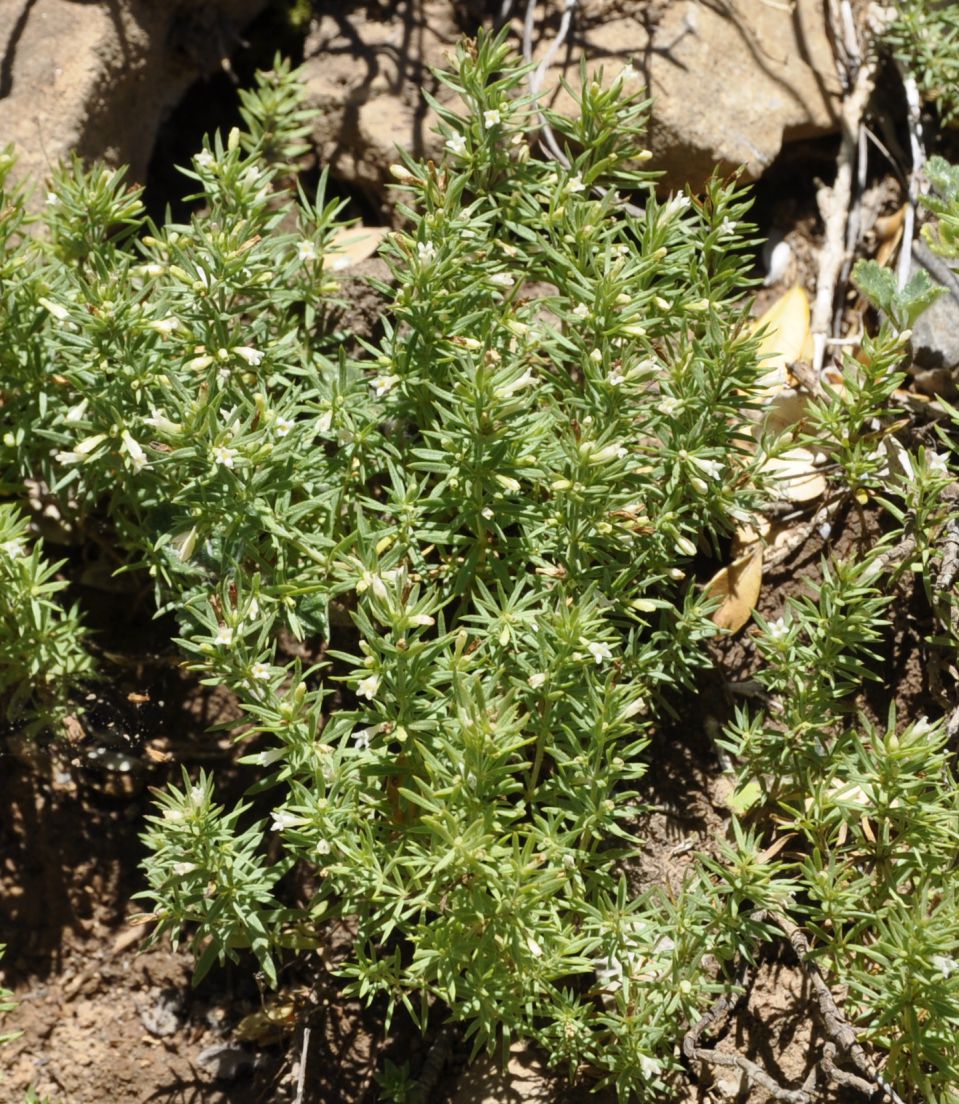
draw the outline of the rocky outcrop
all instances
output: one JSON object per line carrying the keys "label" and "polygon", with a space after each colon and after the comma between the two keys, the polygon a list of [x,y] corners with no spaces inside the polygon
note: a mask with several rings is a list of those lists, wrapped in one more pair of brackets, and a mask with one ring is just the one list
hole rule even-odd
{"label": "rocky outcrop", "polygon": [[0,147],[13,142],[18,155],[18,173],[22,178],[40,183],[55,163],[73,151],[86,158],[102,158],[113,164],[130,164],[133,179],[143,180],[159,125],[193,80],[214,70],[235,48],[242,28],[265,6],[266,0],[107,0],[95,4],[65,0],[4,0],[0,5]]}
{"label": "rocky outcrop", "polygon": [[[610,75],[630,63],[654,98],[649,137],[666,187],[700,186],[715,166],[727,171],[745,164],[747,177],[756,178],[774,160],[785,142],[834,131],[840,88],[821,4],[816,0],[797,0],[792,6],[724,0],[661,2],[645,0],[579,0],[570,34],[544,84],[547,100],[560,110],[573,110],[571,98],[559,89],[560,77],[576,85],[581,58]],[[410,0],[390,7],[328,0],[318,5],[316,22],[306,44],[306,62],[311,100],[322,112],[314,134],[322,162],[330,164],[334,175],[381,197],[398,145],[419,154],[433,154],[439,147],[431,133],[432,118],[421,97],[423,88],[444,99],[444,95],[430,68],[443,66],[461,31],[451,0]],[[540,0],[533,55],[541,58],[555,36],[563,4]],[[526,4],[513,3],[517,14]]]}

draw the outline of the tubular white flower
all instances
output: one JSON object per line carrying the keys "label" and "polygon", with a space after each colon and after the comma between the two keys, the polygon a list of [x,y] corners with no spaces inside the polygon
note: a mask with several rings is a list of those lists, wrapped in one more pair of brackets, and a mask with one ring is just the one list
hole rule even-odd
{"label": "tubular white flower", "polygon": [[25,543],[22,538],[14,538],[0,543],[0,550],[7,556],[13,559],[23,556],[25,552]]}
{"label": "tubular white flower", "polygon": [[490,109],[483,112],[483,117],[484,125],[488,128],[498,125],[502,122],[502,119],[500,111],[496,109]]}
{"label": "tubular white flower", "polygon": [[137,474],[145,468],[148,462],[146,454],[140,445],[132,436],[129,431],[124,429],[121,434],[122,449],[125,451],[129,459],[132,470]]}
{"label": "tubular white flower", "polygon": [[59,321],[65,321],[69,316],[69,312],[65,307],[46,298],[40,297],[39,302],[53,317]]}
{"label": "tubular white flower", "polygon": [[379,689],[381,683],[381,679],[380,675],[374,673],[361,680],[357,686],[356,692],[358,696],[370,700],[374,699]]}
{"label": "tubular white flower", "polygon": [[588,642],[584,645],[596,664],[599,665],[606,660],[612,659],[612,652],[608,644],[602,640],[597,642]]}
{"label": "tubular white flower", "polygon": [[445,145],[446,149],[455,156],[462,156],[466,150],[466,137],[462,134],[456,134],[447,139]]}
{"label": "tubular white flower", "polygon": [[87,438],[76,445],[73,450],[56,452],[55,458],[58,462],[66,464],[85,462],[106,438],[106,434],[100,433]]}
{"label": "tubular white flower", "polygon": [[257,367],[262,361],[264,357],[264,353],[252,347],[246,346],[241,346],[234,349],[235,354],[245,361],[250,367]]}
{"label": "tubular white flower", "polygon": [[537,383],[537,378],[531,370],[527,369],[524,373],[509,383],[497,389],[494,393],[497,399],[505,399],[510,397],[518,391],[522,390]]}
{"label": "tubular white flower", "polygon": [[219,624],[215,640],[218,645],[225,646],[231,646],[234,640],[234,632],[232,628],[225,624]]}
{"label": "tubular white flower", "polygon": [[314,242],[307,240],[303,240],[298,243],[297,248],[297,257],[302,262],[310,262],[317,260],[317,253]]}
{"label": "tubular white flower", "polygon": [[371,385],[377,398],[383,397],[393,389],[396,384],[400,382],[400,378],[395,375],[386,375],[378,377],[371,381]]}
{"label": "tubular white flower", "polygon": [[291,828],[301,826],[307,823],[306,819],[283,809],[275,810],[272,814],[271,830],[275,832],[281,832]]}
{"label": "tubular white flower", "polygon": [[236,450],[228,446],[222,445],[218,445],[213,447],[213,456],[216,464],[233,469],[237,454]]}

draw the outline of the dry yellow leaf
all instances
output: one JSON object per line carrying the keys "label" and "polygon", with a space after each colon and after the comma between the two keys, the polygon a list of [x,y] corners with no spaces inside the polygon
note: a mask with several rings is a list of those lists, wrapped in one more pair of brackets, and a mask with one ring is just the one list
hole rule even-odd
{"label": "dry yellow leaf", "polygon": [[810,339],[810,307],[808,298],[802,286],[797,284],[788,291],[763,314],[754,325],[754,333],[764,327],[766,332],[760,343],[758,356],[765,372],[758,382],[759,394],[776,394],[786,383],[788,366],[801,358]]}
{"label": "dry yellow leaf", "polygon": [[803,447],[794,447],[775,457],[768,458],[763,466],[763,471],[777,482],[779,491],[783,498],[796,503],[809,501],[824,494],[827,486],[825,479],[817,467],[813,453]]}
{"label": "dry yellow leaf", "polygon": [[328,247],[330,255],[327,262],[330,271],[341,271],[351,267],[370,257],[375,253],[386,234],[390,232],[390,227],[382,226],[339,227],[331,236]]}
{"label": "dry yellow leaf", "polygon": [[739,631],[749,620],[758,600],[761,589],[763,556],[761,547],[757,544],[749,552],[718,572],[705,586],[706,594],[723,599],[711,617],[718,627],[734,632]]}

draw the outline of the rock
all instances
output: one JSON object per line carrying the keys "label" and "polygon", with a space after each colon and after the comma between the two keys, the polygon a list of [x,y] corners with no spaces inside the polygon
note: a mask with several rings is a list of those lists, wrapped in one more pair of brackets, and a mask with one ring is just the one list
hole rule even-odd
{"label": "rock", "polygon": [[642,22],[640,12],[648,4],[623,4],[618,0],[593,0],[583,4],[582,48],[572,54],[561,72],[573,84],[583,49],[590,69],[603,65],[611,74],[630,61],[653,98],[649,145],[656,155],[652,165],[665,171],[664,185],[677,188],[687,183],[697,190],[717,165],[723,173],[745,165],[747,178],[756,179],[773,162],[785,143],[837,131],[841,92],[823,6],[815,0],[796,0],[792,5],[759,3],[713,5],[692,0],[656,5],[657,13]]}
{"label": "rock", "polygon": [[375,4],[343,3],[339,0],[328,0],[315,6],[318,16],[305,43],[304,60],[310,104],[321,111],[312,133],[321,164],[329,166],[332,175],[364,191],[372,202],[389,206],[386,187],[392,180],[388,167],[397,160],[397,145],[419,156],[435,155],[440,145],[431,131],[436,121],[422,97],[424,89],[446,103],[452,98],[430,71],[430,67],[445,67],[448,55],[462,35],[451,0],[424,0],[419,4],[405,4],[386,11]]}
{"label": "rock", "polygon": [[211,1045],[200,1052],[196,1058],[196,1063],[211,1072],[215,1079],[228,1082],[236,1080],[240,1075],[252,1069],[255,1064],[254,1056],[243,1048],[223,1043]]}
{"label": "rock", "polygon": [[[210,0],[176,4],[152,0],[113,0],[104,4],[74,3],[67,0],[5,0],[0,5],[0,41],[3,52],[0,67],[0,148],[12,142],[18,155],[18,177],[39,183],[57,162],[74,151],[86,159],[102,158],[112,165],[130,164],[132,179],[143,181],[159,124],[197,76],[213,71],[236,45],[240,31],[266,4],[266,0]],[[43,202],[43,191],[34,190],[34,207]]]}
{"label": "rock", "polygon": [[[664,186],[700,188],[716,164],[724,172],[745,164],[748,177],[757,178],[779,153],[784,142],[836,131],[840,89],[821,5],[813,0],[797,0],[791,12],[786,5],[753,3],[720,7],[688,0],[673,4],[646,0],[580,0],[569,40],[544,80],[545,101],[561,111],[573,111],[573,100],[559,86],[560,76],[575,86],[583,56],[591,70],[603,67],[609,80],[629,62],[654,97],[649,142],[657,156],[654,167],[665,170]],[[455,5],[448,0],[431,0],[386,11],[382,6],[326,0],[306,43],[305,58],[311,102],[323,112],[313,134],[322,160],[338,176],[387,206],[388,169],[399,146],[419,156],[436,156],[439,148],[421,92],[425,89],[445,104],[453,98],[429,70],[445,64],[463,29],[455,20]],[[534,55],[542,58],[556,34],[560,6],[540,4]],[[515,42],[520,49],[518,18]]]}

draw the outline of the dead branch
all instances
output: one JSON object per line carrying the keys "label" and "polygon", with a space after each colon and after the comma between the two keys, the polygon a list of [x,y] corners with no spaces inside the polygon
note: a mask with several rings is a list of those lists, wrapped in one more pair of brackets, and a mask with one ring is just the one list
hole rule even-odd
{"label": "dead branch", "polygon": [[[827,339],[830,335],[838,279],[847,255],[847,221],[850,211],[854,168],[858,162],[861,126],[874,87],[877,61],[873,50],[859,63],[851,90],[844,98],[840,119],[842,136],[835,181],[831,187],[823,185],[817,198],[825,229],[825,240],[819,261],[811,324],[814,348],[813,371],[818,376],[823,366]],[[850,46],[848,34],[836,34],[837,41],[842,40],[848,52]]]}

